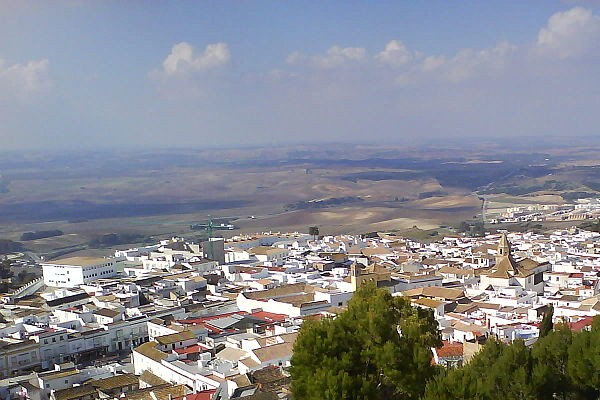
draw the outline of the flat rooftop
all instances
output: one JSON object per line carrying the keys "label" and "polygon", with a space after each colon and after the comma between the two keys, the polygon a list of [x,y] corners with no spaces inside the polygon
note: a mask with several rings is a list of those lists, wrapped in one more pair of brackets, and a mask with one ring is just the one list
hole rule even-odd
{"label": "flat rooftop", "polygon": [[89,257],[81,256],[79,257],[74,257],[66,258],[44,262],[43,264],[56,265],[82,266],[87,266],[106,263],[111,260],[105,258],[99,257]]}

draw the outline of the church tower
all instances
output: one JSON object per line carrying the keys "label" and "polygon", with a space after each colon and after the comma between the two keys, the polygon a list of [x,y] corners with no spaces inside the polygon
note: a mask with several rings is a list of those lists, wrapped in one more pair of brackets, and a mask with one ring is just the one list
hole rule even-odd
{"label": "church tower", "polygon": [[500,264],[500,261],[507,259],[512,261],[512,257],[510,243],[508,240],[506,233],[502,233],[501,237],[498,244],[497,250],[496,261],[496,265]]}
{"label": "church tower", "polygon": [[510,256],[511,254],[510,244],[507,238],[507,237],[506,233],[502,233],[502,235],[499,242],[497,252],[498,250],[498,255],[499,257],[503,257]]}

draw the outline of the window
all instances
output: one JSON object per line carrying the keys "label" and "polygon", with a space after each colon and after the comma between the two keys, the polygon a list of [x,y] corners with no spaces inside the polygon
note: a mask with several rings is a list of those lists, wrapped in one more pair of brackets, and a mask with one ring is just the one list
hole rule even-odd
{"label": "window", "polygon": [[48,339],[44,339],[44,344],[48,344]]}
{"label": "window", "polygon": [[52,340],[53,343],[57,342],[56,341],[56,337],[53,337]]}

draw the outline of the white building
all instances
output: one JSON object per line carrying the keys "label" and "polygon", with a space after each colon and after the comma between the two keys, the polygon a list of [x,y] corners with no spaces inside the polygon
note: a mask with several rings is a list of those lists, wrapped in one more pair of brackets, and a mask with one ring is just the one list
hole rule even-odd
{"label": "white building", "polygon": [[544,291],[544,272],[550,270],[551,266],[548,262],[540,263],[528,258],[517,261],[512,256],[510,244],[505,234],[502,234],[498,247],[496,258],[496,262],[493,267],[489,270],[480,274],[480,289],[486,289],[491,286],[500,288],[515,287],[520,287],[528,291],[535,292],[542,295]]}
{"label": "white building", "polygon": [[44,284],[51,287],[74,287],[85,284],[104,278],[108,278],[116,276],[115,260],[113,259],[90,257],[71,257],[42,264]]}

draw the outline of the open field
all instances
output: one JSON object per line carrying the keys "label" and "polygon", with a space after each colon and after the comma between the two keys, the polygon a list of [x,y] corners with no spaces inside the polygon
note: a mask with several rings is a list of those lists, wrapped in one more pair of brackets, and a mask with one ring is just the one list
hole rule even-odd
{"label": "open field", "polygon": [[390,146],[335,145],[319,147],[303,146],[273,148],[161,151],[131,154],[124,152],[62,155],[56,154],[6,155],[0,159],[0,238],[18,241],[24,231],[60,229],[65,235],[25,242],[26,248],[43,253],[84,249],[93,238],[110,233],[125,233],[153,239],[179,235],[198,238],[203,232],[190,230],[190,224],[206,221],[207,217],[224,218],[239,229],[218,233],[229,236],[241,232],[307,230],[310,225],[318,225],[322,234],[359,233],[377,230],[406,230],[415,226],[427,230],[477,218],[481,211],[482,196],[486,196],[488,212],[513,205],[537,203],[558,204],[570,197],[595,195],[600,187],[600,151],[589,148],[554,149],[532,152],[486,146],[471,149],[445,148],[410,149]]}

